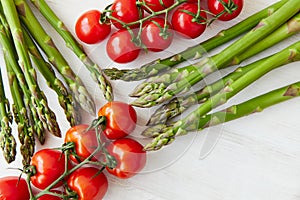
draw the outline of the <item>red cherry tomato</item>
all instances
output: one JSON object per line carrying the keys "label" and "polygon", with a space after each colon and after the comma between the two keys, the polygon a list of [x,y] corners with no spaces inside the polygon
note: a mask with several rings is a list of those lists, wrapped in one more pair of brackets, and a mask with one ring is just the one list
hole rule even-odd
{"label": "red cherry tomato", "polygon": [[107,148],[108,152],[117,159],[117,167],[112,169],[108,168],[107,167],[108,172],[120,178],[129,178],[135,175],[143,169],[146,163],[146,153],[143,149],[143,147],[141,144],[134,140],[129,138],[124,138],[113,141]]}
{"label": "red cherry tomato", "polygon": [[[149,8],[155,12],[163,10],[167,8],[168,8],[174,4],[174,0],[140,0],[140,1],[145,3],[147,6]],[[148,10],[146,7],[145,10]]]}
{"label": "red cherry tomato", "polygon": [[132,106],[123,102],[113,101],[114,102],[109,102],[99,109],[98,115],[101,116],[105,116],[106,118],[106,126],[103,132],[107,137],[107,138],[112,140],[122,138],[126,136],[132,132],[135,129],[137,120],[137,116],[136,112]]}
{"label": "red cherry tomato", "polygon": [[92,167],[83,167],[85,168],[80,168],[73,172],[68,179],[67,183],[70,189],[74,191],[78,194],[78,200],[99,200],[103,198],[107,191],[108,187],[108,182],[106,176],[102,173],[98,174],[99,170],[99,169]]}
{"label": "red cherry tomato", "polygon": [[196,38],[202,34],[205,31],[206,27],[205,21],[206,17],[207,17],[205,12],[200,12],[201,20],[200,18],[198,23],[193,21],[197,13],[198,9],[198,4],[187,3],[178,7],[173,14],[172,18],[172,22],[173,28],[176,31],[181,35],[187,38],[192,38],[192,39]]}
{"label": "red cherry tomato", "polygon": [[[93,129],[87,131],[89,125],[85,124],[82,124],[71,127],[66,133],[65,138],[65,143],[69,142],[73,142],[75,145],[75,150],[78,157],[77,159],[75,156],[71,155],[70,157],[72,161],[77,162],[78,162],[78,158],[81,161],[82,161],[90,156],[90,154],[94,152],[98,145],[96,131]],[[101,153],[99,151],[99,154],[95,153],[97,154],[91,159],[96,162],[98,157],[99,158]],[[102,134],[100,136],[102,141],[104,141],[104,137],[102,137],[101,138]]]}
{"label": "red cherry tomato", "polygon": [[[137,7],[136,0],[115,0],[111,7],[111,8],[112,11],[111,16],[125,23],[129,23],[137,21],[143,16],[143,11],[139,8]],[[112,22],[116,28],[120,29],[124,29],[124,28],[121,23],[120,23],[116,20],[112,20]],[[139,23],[135,25],[131,26],[131,28],[137,28],[139,27]]]}
{"label": "red cherry tomato", "polygon": [[100,20],[101,14],[99,11],[95,10],[91,10],[87,12],[86,12],[80,16],[76,23],[75,27],[75,31],[78,38],[82,41],[88,44],[94,44],[99,42],[105,39],[109,34],[111,30],[111,25],[108,23],[101,23]]}
{"label": "red cherry tomato", "polygon": [[132,36],[130,34],[127,30],[120,30],[112,34],[107,43],[106,48],[107,53],[110,58],[114,61],[120,63],[127,63],[132,61],[136,59],[138,56],[140,52],[140,48],[136,46],[132,40]]}
{"label": "red cherry tomato", "polygon": [[[217,18],[222,21],[227,21],[231,20],[235,18],[241,13],[243,6],[243,0],[221,0],[223,1],[217,0],[208,0],[208,8],[210,12],[216,15],[221,15]],[[220,2],[224,2],[225,6],[231,11],[229,13],[225,8],[224,10],[224,5]]]}
{"label": "red cherry tomato", "polygon": [[165,31],[164,28],[165,24],[165,20],[161,18],[152,18],[151,20],[146,22],[143,26],[141,37],[143,44],[151,51],[152,51],[156,52],[161,51],[169,47],[172,42],[173,38],[173,33],[171,24],[168,21]]}
{"label": "red cherry tomato", "polygon": [[[31,161],[31,165],[35,166],[36,172],[31,178],[31,181],[34,186],[40,189],[44,189],[54,182],[56,180],[64,173],[65,169],[65,158],[64,153],[63,155],[61,151],[50,149],[42,149],[34,154]],[[61,181],[54,187],[59,187],[64,183]]]}
{"label": "red cherry tomato", "polygon": [[30,198],[30,196],[27,184],[25,180],[23,178],[19,179],[19,177],[15,176],[9,176],[1,178],[0,179],[0,199],[3,200],[18,200],[22,199],[25,200],[29,200]]}

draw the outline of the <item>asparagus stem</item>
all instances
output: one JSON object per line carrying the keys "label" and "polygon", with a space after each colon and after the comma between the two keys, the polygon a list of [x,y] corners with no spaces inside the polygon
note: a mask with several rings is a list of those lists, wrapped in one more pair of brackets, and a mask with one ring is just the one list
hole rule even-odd
{"label": "asparagus stem", "polygon": [[[300,96],[300,82],[296,82],[287,86],[274,90],[239,104],[231,106],[221,111],[206,115],[204,115],[199,121],[198,130],[206,129],[205,128],[234,120],[257,112],[261,112],[265,109],[276,104],[289,100],[296,97]],[[152,140],[152,142],[148,143],[144,148],[149,151],[154,150],[158,150],[163,146],[169,144],[174,141],[175,137],[166,137],[162,134]]]}
{"label": "asparagus stem", "polygon": [[260,41],[256,43],[247,50],[241,54],[233,58],[230,64],[230,65],[234,65],[239,64],[243,61],[259,53],[268,48],[273,46],[278,43],[294,35],[299,32],[300,32],[300,13],[298,13],[280,27],[265,38]]}
{"label": "asparagus stem", "polygon": [[[49,108],[46,97],[39,87],[36,80],[36,70],[32,67],[28,52],[27,46],[25,42],[21,24],[20,23],[17,11],[13,0],[3,1],[2,4],[4,13],[12,35],[12,39],[16,50],[17,55],[19,59],[19,64],[23,72],[21,72],[14,67],[15,72],[16,74],[23,73],[27,84],[31,94],[31,98],[34,103],[33,103],[36,107],[36,111],[39,117],[39,119],[42,123],[45,132],[48,131],[52,134],[59,137],[62,136],[56,119],[55,113]],[[45,140],[45,133],[43,133],[39,139],[43,144]],[[13,54],[10,54],[9,62],[13,62],[14,59]]]}
{"label": "asparagus stem", "polygon": [[98,84],[100,88],[103,92],[104,96],[108,101],[112,101],[113,99],[113,94],[112,87],[109,81],[107,80],[99,66],[91,60],[82,47],[75,39],[65,26],[64,24],[57,16],[44,0],[31,0],[31,1],[39,10],[42,14],[52,26],[62,37],[65,41],[67,45],[76,55],[83,63],[87,68],[90,72],[93,79]]}
{"label": "asparagus stem", "polygon": [[203,117],[214,108],[228,101],[230,98],[262,76],[272,70],[287,63],[293,62],[299,60],[300,60],[300,42],[298,42],[269,57],[263,62],[258,62],[259,66],[256,67],[235,81],[229,84],[217,94],[213,96],[207,101],[200,106],[183,119],[176,122],[172,125],[166,126],[168,125],[159,124],[155,126],[149,128],[144,131],[143,135],[151,137],[152,136],[157,137],[153,140],[157,140],[158,146],[155,146],[155,149],[163,146],[171,142],[177,136],[186,134],[190,131],[200,129],[199,124]]}
{"label": "asparagus stem", "polygon": [[95,106],[93,100],[80,79],[72,70],[65,59],[56,47],[51,38],[45,31],[39,22],[34,15],[31,9],[25,1],[21,0],[14,0],[19,13],[19,17],[20,17],[23,23],[30,33],[30,34],[35,40],[47,56],[51,64],[56,67],[56,68],[64,78],[70,89],[74,98],[82,108],[92,114],[96,113],[95,112]]}
{"label": "asparagus stem", "polygon": [[213,37],[199,44],[189,48],[177,54],[171,56],[164,59],[159,59],[145,65],[144,65],[137,69],[126,69],[120,70],[115,68],[109,69],[105,69],[104,72],[112,79],[121,79],[125,81],[135,81],[150,77],[156,75],[160,72],[167,70],[178,64],[183,62],[189,59],[193,59],[202,58],[203,54],[233,39],[251,29],[256,26],[259,21],[273,13],[279,8],[289,0],[282,0],[252,15],[246,19],[228,29],[222,31]]}
{"label": "asparagus stem", "polygon": [[0,124],[0,146],[3,152],[4,157],[7,162],[10,163],[15,160],[16,152],[16,142],[14,137],[12,134],[11,124],[12,120],[12,115],[10,111],[10,105],[5,95],[4,87],[1,70],[0,71]]}
{"label": "asparagus stem", "polygon": [[177,94],[184,91],[188,91],[191,87],[202,79],[209,74],[225,67],[229,65],[233,58],[237,55],[239,55],[245,51],[250,47],[267,36],[269,34],[276,30],[276,29],[299,11],[300,7],[300,0],[291,0],[286,3],[273,14],[270,16],[262,20],[255,28],[250,31],[244,36],[223,50],[222,52],[211,57],[203,60],[193,65],[198,68],[198,73],[191,73],[187,78],[171,84],[166,87],[165,89],[161,89],[152,93],[146,94],[135,100],[131,105],[142,107],[150,107],[164,102],[170,99]]}
{"label": "asparagus stem", "polygon": [[34,139],[35,129],[30,124],[29,119],[29,115],[28,110],[30,112],[25,105],[28,105],[30,100],[26,98],[26,95],[23,96],[22,90],[20,86],[22,84],[27,84],[21,82],[20,85],[12,66],[8,60],[7,52],[4,51],[4,55],[5,59],[9,82],[10,84],[10,89],[12,96],[13,101],[14,103],[12,109],[13,107],[14,118],[17,125],[18,132],[18,136],[21,146],[20,145],[20,150],[23,160],[22,159],[23,165],[28,165],[34,152],[35,148],[35,137]]}
{"label": "asparagus stem", "polygon": [[296,97],[300,95],[300,82],[295,83],[270,92],[264,95],[262,95],[247,101],[241,104],[234,105],[222,111],[217,112],[213,114],[207,115],[199,122],[199,128],[203,129],[209,126],[213,126],[225,122],[231,121],[249,114],[263,111],[267,107],[290,99]]}
{"label": "asparagus stem", "polygon": [[[224,87],[228,82],[232,82],[253,68],[256,65],[249,65],[247,66],[238,68],[235,72],[224,77],[223,80],[216,81],[215,83],[211,84],[196,92],[187,96],[183,97],[174,98],[169,102],[157,109],[153,115],[150,118],[148,125],[154,125],[160,123],[164,123],[168,120],[177,116],[183,112],[189,107],[198,103],[202,103],[208,99],[210,95],[212,95],[216,93]],[[298,14],[290,20],[275,31],[264,39],[250,47],[247,51],[233,58],[231,65],[239,63],[271,46],[272,46],[289,37],[300,31],[300,14]]]}
{"label": "asparagus stem", "polygon": [[29,54],[31,58],[34,62],[37,67],[46,80],[49,87],[53,89],[57,94],[59,103],[64,110],[67,118],[71,126],[73,126],[76,124],[80,121],[80,116],[76,114],[76,105],[73,105],[73,99],[72,95],[70,95],[67,89],[63,83],[56,76],[50,64],[45,61],[32,39],[28,34],[26,30],[23,31],[25,40],[29,50]]}

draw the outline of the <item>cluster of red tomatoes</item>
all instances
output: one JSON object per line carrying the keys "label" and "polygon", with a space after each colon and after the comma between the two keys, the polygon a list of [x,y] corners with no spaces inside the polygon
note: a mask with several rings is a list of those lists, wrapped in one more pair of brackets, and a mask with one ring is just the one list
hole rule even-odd
{"label": "cluster of red tomatoes", "polygon": [[[239,15],[243,7],[243,0],[205,0],[208,10],[203,10],[201,1],[201,10],[197,0],[115,0],[113,4],[106,10],[102,13],[97,10],[91,10],[86,12],[80,16],[76,23],[75,31],[78,38],[82,41],[89,44],[95,44],[105,39],[110,33],[112,28],[111,23],[118,30],[111,35],[107,41],[106,50],[109,57],[114,61],[120,63],[126,63],[132,61],[137,58],[140,52],[143,48],[156,52],[161,51],[169,47],[173,39],[174,31],[185,38],[196,38],[204,32],[207,26],[208,20],[207,14],[217,19],[225,21],[231,20]],[[171,16],[166,16],[165,10]]]}
{"label": "cluster of red tomatoes", "polygon": [[[96,165],[83,165],[64,177],[67,165],[69,171],[89,157],[94,156],[89,160],[99,164],[100,157],[103,156],[103,152],[97,152],[93,154],[98,145],[98,135],[94,129],[88,129],[89,125],[85,124],[81,124],[70,128],[66,133],[65,138],[65,144],[71,143],[75,145],[73,149],[77,154],[70,154],[70,159],[65,159],[65,155],[61,150],[51,149],[43,149],[35,153],[31,161],[31,165],[33,174],[30,177],[30,183],[40,190],[45,190],[50,184],[54,184],[50,191],[57,194],[63,194],[70,195],[72,191],[78,200],[98,200],[103,198],[107,191],[108,187],[108,181],[105,174],[100,169],[105,167]],[[106,166],[107,172],[120,178],[130,178],[142,170],[146,163],[146,153],[140,143],[133,139],[125,137],[135,129],[137,120],[137,115],[133,107],[125,103],[115,101],[108,103],[101,108],[98,113],[99,117],[104,117],[105,119],[101,140],[103,144],[107,144],[105,148],[108,154],[114,157],[116,165],[113,169]],[[30,200],[30,193],[26,181],[17,177],[6,177],[0,179],[0,199],[19,200],[19,199]],[[63,198],[50,194],[46,194],[38,198],[38,200],[59,200]],[[62,175],[63,179],[59,179]]]}

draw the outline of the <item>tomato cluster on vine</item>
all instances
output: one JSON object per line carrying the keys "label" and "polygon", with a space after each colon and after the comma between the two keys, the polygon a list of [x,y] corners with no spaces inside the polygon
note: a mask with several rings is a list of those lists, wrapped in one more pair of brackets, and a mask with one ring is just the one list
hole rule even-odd
{"label": "tomato cluster on vine", "polygon": [[[126,63],[135,60],[139,55],[142,49],[144,49],[155,52],[163,51],[171,45],[175,33],[185,38],[193,39],[199,37],[205,31],[207,26],[214,20],[228,21],[236,17],[240,14],[243,7],[243,0],[149,0],[114,0],[114,2],[101,12],[97,10],[91,10],[84,13],[78,18],[75,27],[75,31],[78,38],[83,42],[90,44],[95,44],[101,42],[110,35],[106,46],[107,55],[114,61],[118,63]],[[114,26],[114,34],[110,34],[113,29],[112,26]],[[203,4],[206,4],[207,9],[203,8]]]}
{"label": "tomato cluster on vine", "polygon": [[[107,177],[103,171],[106,169],[107,173],[122,179],[130,178],[140,172],[145,166],[147,157],[142,145],[137,141],[127,136],[135,130],[137,121],[137,113],[131,105],[123,102],[114,101],[109,102],[99,109],[98,116],[90,125],[86,124],[79,124],[68,129],[65,135],[64,143],[61,148],[53,149],[48,148],[40,150],[33,155],[30,166],[25,166],[23,172],[28,176],[27,180],[19,177],[8,177],[0,178],[0,199],[18,199],[53,200],[68,199],[91,200],[98,200],[103,198],[107,191],[109,185]],[[33,188],[37,188],[34,192]]]}

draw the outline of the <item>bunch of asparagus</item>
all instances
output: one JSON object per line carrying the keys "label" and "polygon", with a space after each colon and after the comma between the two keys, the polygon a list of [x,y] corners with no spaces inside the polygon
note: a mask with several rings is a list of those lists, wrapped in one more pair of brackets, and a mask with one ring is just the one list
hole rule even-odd
{"label": "bunch of asparagus", "polygon": [[[157,109],[148,122],[149,126],[155,125],[161,123],[165,123],[169,120],[179,115],[191,106],[196,104],[203,103],[209,99],[211,95],[215,95],[216,94],[227,85],[233,82],[253,69],[261,63],[254,63],[246,66],[241,66],[233,72],[209,85],[207,85],[199,90],[191,94],[184,96],[180,96],[171,100]],[[243,53],[235,57],[232,61],[229,66],[238,64],[245,60],[270,47],[299,32],[300,30],[300,13],[298,13],[271,34],[257,43],[252,46]],[[262,62],[263,60],[259,61]]]}
{"label": "bunch of asparagus", "polygon": [[[35,148],[35,136],[42,145],[45,141],[47,132],[51,132],[54,136],[61,137],[61,132],[55,114],[48,105],[47,98],[39,86],[37,80],[36,69],[42,74],[50,88],[56,92],[59,102],[65,113],[67,119],[72,127],[81,120],[77,110],[80,107],[93,115],[95,112],[95,105],[90,95],[80,79],[73,71],[61,53],[56,47],[52,39],[46,32],[37,19],[28,4],[25,0],[6,0],[0,2],[0,41],[3,51],[12,99],[13,101],[12,106],[13,116],[9,110],[10,106],[5,95],[1,76],[0,99],[0,116],[1,122],[0,145],[3,151],[5,159],[10,163],[15,159],[16,151],[16,142],[12,134],[10,125],[13,117],[18,126],[18,136],[20,143],[20,151],[22,155],[24,165],[29,164],[31,156],[33,155]],[[97,81],[107,100],[113,100],[113,96],[111,86],[104,76],[101,70],[86,54],[81,47],[59,19],[50,8],[44,0],[39,1],[32,1],[51,24],[55,27],[67,44],[82,61],[90,71],[93,79]],[[64,79],[62,80],[58,79],[57,73]],[[47,61],[42,55],[46,55]]]}
{"label": "bunch of asparagus", "polygon": [[[120,79],[128,81],[137,80],[149,78],[136,87],[130,95],[138,98],[131,104],[141,107],[151,107],[166,102],[164,105],[157,109],[148,122],[149,127],[142,134],[147,137],[154,137],[153,141],[145,146],[145,150],[156,150],[172,142],[177,136],[186,134],[191,131],[200,130],[208,126],[219,124],[228,121],[262,110],[267,107],[280,102],[300,95],[299,92],[299,83],[292,84],[257,97],[219,112],[211,113],[213,109],[225,103],[232,97],[249,85],[270,71],[285,64],[299,60],[300,41],[275,54],[245,66],[239,67],[233,72],[211,84],[204,87],[194,93],[181,96],[191,89],[191,87],[210,74],[226,67],[239,64],[243,61],[278,43],[300,31],[300,0],[292,0],[288,1],[282,0],[251,16],[245,20],[210,39],[194,47],[165,59],[154,61],[138,69],[128,70],[107,69],[106,73],[114,79]],[[172,68],[176,65],[189,59],[198,58],[202,57],[204,53],[240,35],[245,32],[247,33],[219,53],[207,58],[204,58],[197,63],[180,68]],[[196,104],[200,104],[196,109],[180,120],[173,122],[169,121],[183,112],[188,108]]]}

